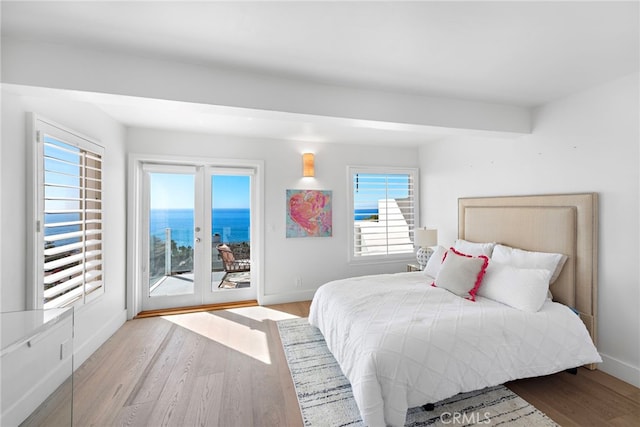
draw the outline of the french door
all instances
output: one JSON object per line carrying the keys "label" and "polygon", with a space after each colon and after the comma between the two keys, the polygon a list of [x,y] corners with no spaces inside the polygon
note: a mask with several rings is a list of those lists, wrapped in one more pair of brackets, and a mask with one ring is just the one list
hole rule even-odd
{"label": "french door", "polygon": [[[143,267],[141,282],[141,307],[143,311],[235,301],[256,299],[256,288],[251,269],[252,220],[255,170],[249,168],[217,167],[205,165],[143,163],[142,168],[142,215],[140,263]],[[235,268],[229,261],[229,255],[238,264],[243,263],[243,269]],[[228,251],[226,257],[223,261],[223,251]]]}

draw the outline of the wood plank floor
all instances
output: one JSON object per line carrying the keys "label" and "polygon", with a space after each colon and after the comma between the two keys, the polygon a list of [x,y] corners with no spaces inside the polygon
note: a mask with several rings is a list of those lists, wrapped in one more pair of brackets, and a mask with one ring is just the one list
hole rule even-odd
{"label": "wood plank floor", "polygon": [[[302,421],[296,396],[284,355],[275,321],[293,316],[304,317],[308,315],[309,301],[266,307],[252,307],[130,320],[77,370],[74,379],[74,426],[93,426],[302,426]],[[599,371],[580,369],[578,375],[562,373],[546,377],[516,381],[506,385],[563,426],[637,426],[640,418],[640,390]],[[44,409],[35,413],[25,424],[41,426],[67,425],[55,418],[57,411],[49,417]],[[44,407],[57,408],[64,399],[57,397]]]}

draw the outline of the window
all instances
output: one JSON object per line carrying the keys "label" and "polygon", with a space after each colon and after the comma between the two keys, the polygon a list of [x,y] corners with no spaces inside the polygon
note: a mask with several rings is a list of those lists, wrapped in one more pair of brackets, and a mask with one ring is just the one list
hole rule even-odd
{"label": "window", "polygon": [[55,308],[84,303],[103,293],[102,168],[103,148],[95,143],[70,131],[36,117],[34,121],[35,146],[33,152],[35,176],[33,180],[34,196],[35,233],[32,243],[35,265],[33,269],[35,287],[31,300],[34,308]]}
{"label": "window", "polygon": [[349,181],[352,211],[350,216],[353,225],[351,236],[351,261],[365,260],[404,258],[414,253],[413,236],[417,211],[417,183],[418,169],[349,168]]}

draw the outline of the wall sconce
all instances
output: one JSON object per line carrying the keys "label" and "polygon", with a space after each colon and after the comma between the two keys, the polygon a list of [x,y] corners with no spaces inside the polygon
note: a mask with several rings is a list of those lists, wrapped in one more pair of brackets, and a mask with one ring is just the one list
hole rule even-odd
{"label": "wall sconce", "polygon": [[314,177],[315,175],[314,160],[314,154],[312,153],[304,153],[302,157],[303,159],[303,176],[306,177]]}

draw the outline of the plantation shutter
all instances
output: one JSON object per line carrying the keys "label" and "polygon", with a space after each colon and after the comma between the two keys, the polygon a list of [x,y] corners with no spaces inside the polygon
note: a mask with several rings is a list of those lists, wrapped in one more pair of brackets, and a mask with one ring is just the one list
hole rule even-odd
{"label": "plantation shutter", "polygon": [[79,301],[83,304],[92,294],[97,295],[103,292],[102,167],[103,147],[72,135],[67,138],[59,137],[65,133],[55,128],[55,135],[46,132],[47,126],[38,131],[39,151],[39,173],[38,180],[40,184],[39,198],[40,212],[39,226],[42,256],[40,258],[42,283],[41,296],[44,309],[68,306]]}
{"label": "plantation shutter", "polygon": [[355,258],[360,257],[414,253],[413,239],[416,213],[415,183],[417,173],[413,170],[378,173],[374,171],[353,169],[351,173],[352,183],[353,209],[353,254]]}

